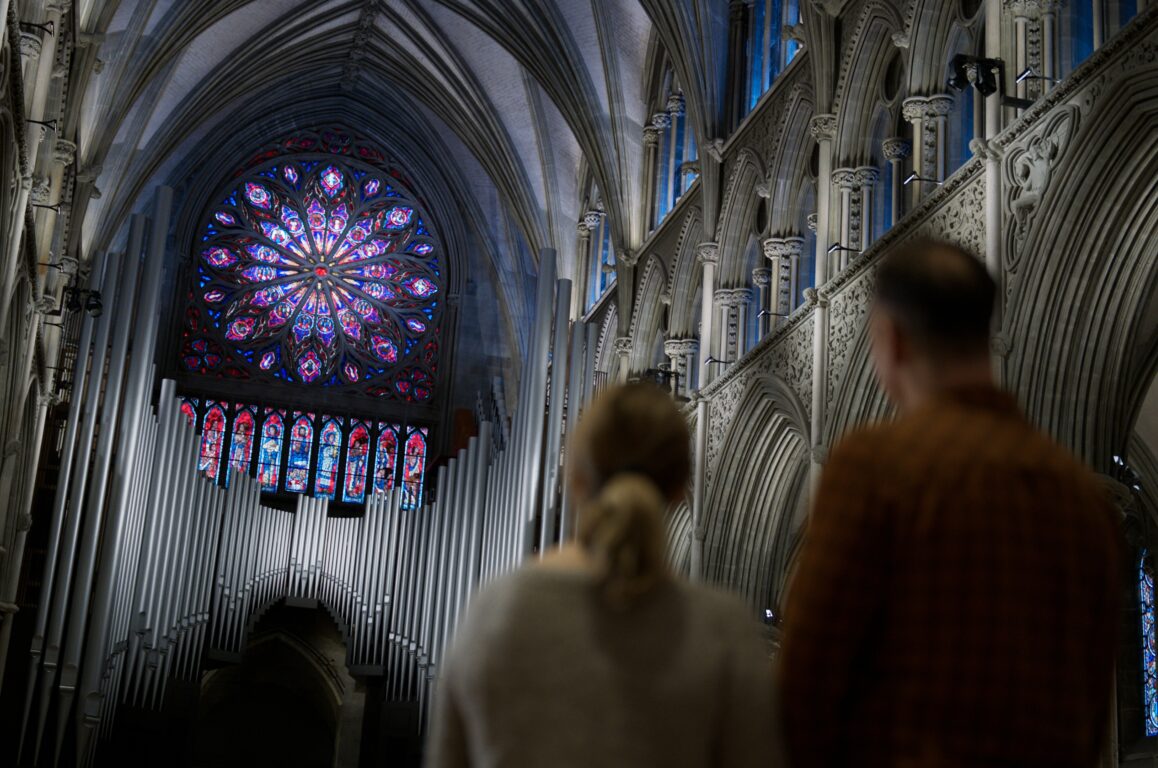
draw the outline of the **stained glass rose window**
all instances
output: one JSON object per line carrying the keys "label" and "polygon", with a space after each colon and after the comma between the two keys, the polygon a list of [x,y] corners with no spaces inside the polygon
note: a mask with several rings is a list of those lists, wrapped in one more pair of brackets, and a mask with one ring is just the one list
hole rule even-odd
{"label": "stained glass rose window", "polygon": [[271,380],[330,387],[355,387],[367,394],[421,402],[432,398],[438,354],[438,330],[442,300],[441,246],[424,221],[423,209],[396,171],[372,161],[382,158],[341,133],[325,132],[284,143],[294,153],[258,157],[256,165],[236,178],[209,209],[194,255],[196,282],[185,319],[186,331],[181,361],[185,370],[210,375]]}

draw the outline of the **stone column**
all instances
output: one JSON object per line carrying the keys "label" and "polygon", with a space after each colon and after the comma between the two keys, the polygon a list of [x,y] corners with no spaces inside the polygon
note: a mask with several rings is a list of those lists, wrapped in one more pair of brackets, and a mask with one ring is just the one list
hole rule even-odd
{"label": "stone column", "polygon": [[882,153],[890,167],[891,216],[889,223],[890,227],[895,226],[903,216],[904,199],[903,170],[904,160],[910,156],[912,151],[912,144],[908,140],[898,137],[885,140],[882,145]]}
{"label": "stone column", "polygon": [[590,230],[585,217],[577,223],[576,230],[577,237],[576,254],[576,272],[573,284],[573,305],[576,309],[576,316],[581,317],[586,313],[589,290],[590,271],[588,262],[591,257],[590,238]]}
{"label": "stone column", "polygon": [[752,281],[758,293],[758,306],[760,314],[758,321],[758,330],[759,338],[755,341],[760,342],[766,337],[771,329],[774,319],[768,313],[775,311],[771,307],[769,296],[769,287],[772,281],[773,270],[765,267],[758,267],[752,271]]}
{"label": "stone column", "polygon": [[34,32],[21,31],[20,36],[20,52],[22,59],[22,80],[26,83],[37,69],[42,50],[41,36]]}
{"label": "stone column", "polygon": [[711,366],[706,361],[716,353],[713,344],[715,302],[715,278],[718,261],[718,244],[714,242],[700,243],[697,250],[697,258],[702,267],[700,349],[698,385],[701,389],[708,385],[712,378]]}
{"label": "stone column", "polygon": [[664,352],[670,359],[672,370],[675,377],[674,394],[679,395],[690,394],[692,390],[692,382],[688,379],[689,373],[695,371],[695,357],[699,349],[699,341],[693,338],[685,338],[681,339],[671,339],[664,342]]}
{"label": "stone column", "polygon": [[[833,240],[843,248],[853,247],[853,202],[856,183],[856,171],[851,168],[841,168],[834,171],[832,177],[833,183],[839,191],[839,215],[837,235]],[[834,253],[827,253],[827,248],[832,244],[825,244],[826,255],[832,275],[839,274],[847,266],[848,250],[839,250]]]}
{"label": "stone column", "polygon": [[739,360],[748,350],[750,346],[749,338],[749,312],[752,299],[752,292],[750,288],[744,287],[733,289],[732,293],[733,315],[735,321],[734,360]]}
{"label": "stone column", "polygon": [[685,114],[685,101],[683,95],[677,91],[669,95],[666,106],[669,119],[668,163],[669,169],[669,204],[673,206],[681,194],[682,178],[680,167],[676,162],[677,152],[677,142],[682,140],[677,135],[676,127],[680,118]]}
{"label": "stone column", "polygon": [[[649,122],[643,129],[644,163],[644,178],[655,185],[655,190],[652,196],[648,225],[649,230],[653,229],[659,225],[658,208],[659,190],[661,181],[658,177],[658,165],[657,148],[659,144],[660,130]],[[644,189],[648,189],[646,183]]]}
{"label": "stone column", "polygon": [[832,148],[838,118],[833,114],[820,114],[813,117],[810,123],[810,131],[819,145],[819,164],[817,190],[816,284],[821,286],[829,280],[829,272],[827,262],[827,251],[831,243],[831,229],[830,219],[831,207],[830,192],[832,177]]}
{"label": "stone column", "polygon": [[763,253],[770,262],[773,278],[773,287],[771,293],[771,311],[777,316],[774,324],[778,325],[783,322],[782,318],[797,308],[797,297],[800,291],[799,280],[799,260],[803,250],[804,238],[795,236],[766,239],[763,243]]}
{"label": "stone column", "polygon": [[629,337],[619,337],[614,340],[614,351],[618,358],[619,366],[617,379],[620,384],[628,382],[630,367],[630,356],[632,349],[632,339]]}
{"label": "stone column", "polygon": [[874,238],[873,226],[874,196],[876,186],[879,179],[879,172],[877,168],[870,166],[863,166],[856,169],[855,176],[856,187],[859,188],[859,200],[854,200],[853,213],[853,233],[860,237],[854,237],[852,246],[862,252],[868,249]]}
{"label": "stone column", "polygon": [[[1014,69],[1012,74],[1015,76],[1025,70],[1029,63],[1028,51],[1029,43],[1029,28],[1031,21],[1031,14],[1024,0],[1012,0],[1007,4],[1014,18]],[[1028,97],[1028,85],[1026,81],[1015,83],[1015,96],[1024,99]]]}
{"label": "stone column", "polygon": [[[671,116],[665,111],[655,113],[652,117],[651,125],[655,132],[657,145],[656,178],[656,204],[655,219],[658,224],[672,205],[671,186],[670,188],[671,169],[662,175],[659,174],[660,162],[659,158],[665,153],[670,152],[671,140]],[[666,144],[662,139],[667,136]]]}

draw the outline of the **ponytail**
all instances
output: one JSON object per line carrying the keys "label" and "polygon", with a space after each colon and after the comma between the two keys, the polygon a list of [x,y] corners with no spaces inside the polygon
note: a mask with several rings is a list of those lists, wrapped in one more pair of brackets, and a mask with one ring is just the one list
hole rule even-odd
{"label": "ponytail", "polygon": [[595,561],[603,593],[610,606],[625,609],[668,577],[664,551],[663,518],[666,503],[658,488],[649,477],[636,473],[620,473],[612,477],[581,512],[578,534],[579,542]]}

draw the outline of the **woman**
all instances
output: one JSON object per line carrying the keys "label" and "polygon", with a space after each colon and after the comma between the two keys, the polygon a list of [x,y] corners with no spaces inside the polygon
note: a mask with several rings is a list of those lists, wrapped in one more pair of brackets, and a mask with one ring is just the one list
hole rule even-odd
{"label": "woman", "polygon": [[779,765],[770,666],[758,628],[737,600],[673,579],[665,562],[663,512],[684,496],[689,474],[689,432],[670,396],[643,383],[609,390],[584,413],[570,447],[570,484],[579,503],[577,542],[495,583],[476,598],[443,671],[427,762],[433,768],[472,766],[687,768]]}

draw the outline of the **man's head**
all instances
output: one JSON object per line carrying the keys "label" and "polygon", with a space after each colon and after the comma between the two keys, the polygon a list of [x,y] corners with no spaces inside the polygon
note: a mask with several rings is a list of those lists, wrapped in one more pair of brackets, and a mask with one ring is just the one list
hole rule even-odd
{"label": "man's head", "polygon": [[944,242],[924,241],[905,246],[884,259],[877,272],[870,329],[874,364],[883,389],[902,410],[911,409],[939,391],[957,385],[990,383],[989,340],[997,287],[982,263],[960,248]]}

